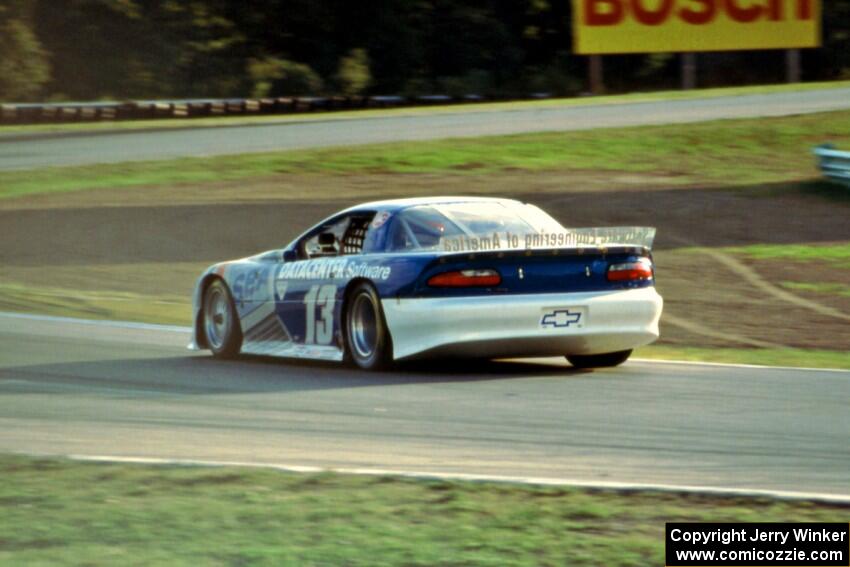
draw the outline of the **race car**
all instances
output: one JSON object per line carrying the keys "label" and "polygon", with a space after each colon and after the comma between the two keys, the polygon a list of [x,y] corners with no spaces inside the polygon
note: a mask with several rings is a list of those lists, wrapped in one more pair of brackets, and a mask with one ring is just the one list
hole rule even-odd
{"label": "race car", "polygon": [[564,356],[576,367],[609,367],[623,363],[634,348],[656,341],[663,301],[654,287],[655,273],[651,249],[656,229],[647,227],[567,229],[538,207],[509,199],[447,197],[391,200],[363,204],[339,212],[313,226],[286,247],[211,266],[199,278],[193,295],[193,337],[190,349],[208,349],[218,358],[231,358],[241,353],[350,362],[364,369],[382,369],[397,361],[426,357],[475,357],[486,358]]}

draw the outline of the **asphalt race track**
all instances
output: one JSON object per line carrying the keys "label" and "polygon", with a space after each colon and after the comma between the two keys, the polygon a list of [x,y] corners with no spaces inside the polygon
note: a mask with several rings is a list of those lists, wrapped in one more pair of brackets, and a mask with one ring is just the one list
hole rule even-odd
{"label": "asphalt race track", "polygon": [[255,124],[239,126],[169,129],[165,130],[61,133],[57,134],[0,134],[0,170],[26,169],[48,166],[63,166],[110,162],[157,160],[191,156],[204,156],[414,140],[509,134],[540,131],[563,131],[610,127],[693,122],[717,119],[790,115],[850,108],[850,87],[796,92],[731,96],[701,99],[510,110],[460,112],[339,119],[319,119],[302,122]]}
{"label": "asphalt race track", "polygon": [[333,467],[358,467],[441,473],[462,473],[844,494],[850,494],[850,372],[633,362],[618,369],[579,373],[557,358],[526,362],[445,362],[374,374],[331,365],[253,358],[222,362],[186,350],[187,332],[180,328],[87,324],[25,316],[0,315],[0,451],[48,454],[172,458]]}

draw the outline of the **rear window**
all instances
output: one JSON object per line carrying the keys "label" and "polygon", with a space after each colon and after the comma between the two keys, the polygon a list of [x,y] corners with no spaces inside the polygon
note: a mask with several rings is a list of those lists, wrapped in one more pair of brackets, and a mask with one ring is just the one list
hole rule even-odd
{"label": "rear window", "polygon": [[426,251],[439,249],[445,239],[467,237],[471,238],[490,237],[497,233],[502,238],[506,233],[521,234],[563,231],[563,227],[550,216],[535,206],[515,203],[466,202],[412,207],[404,210],[394,217],[388,236],[387,251]]}

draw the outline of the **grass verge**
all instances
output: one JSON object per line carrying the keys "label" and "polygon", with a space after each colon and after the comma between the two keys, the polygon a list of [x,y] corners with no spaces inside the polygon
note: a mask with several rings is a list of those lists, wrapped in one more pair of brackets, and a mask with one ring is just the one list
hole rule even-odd
{"label": "grass verge", "polygon": [[190,297],[170,296],[154,296],[125,292],[70,289],[51,287],[42,287],[4,282],[0,284],[0,311],[7,311],[100,320],[113,320],[190,326],[191,316],[191,301]]}
{"label": "grass verge", "polygon": [[0,126],[0,135],[10,134],[127,130],[144,130],[170,128],[205,127],[336,120],[436,114],[443,114],[548,108],[573,107],[673,100],[686,100],[732,96],[794,92],[850,87],[850,81],[834,81],[788,85],[784,84],[705,89],[684,91],[667,91],[573,98],[564,98],[541,100],[442,105],[407,108],[362,110],[275,116],[253,116],[249,115],[191,119],[167,119],[155,120],[57,124],[13,125]]}
{"label": "grass verge", "polygon": [[719,187],[798,180],[818,175],[810,148],[826,140],[850,144],[849,111],[788,117],[713,121],[695,124],[651,126],[400,143],[201,158],[54,168],[0,173],[0,198],[101,188],[120,188],[244,180],[286,174],[418,173],[489,174],[508,171],[577,171],[647,173],[663,175],[669,184],[709,184]]}
{"label": "grass verge", "polygon": [[812,292],[825,295],[835,295],[845,297],[850,297],[850,285],[839,283],[827,283],[821,282],[817,283],[809,282],[783,281],[780,285],[785,288],[794,291]]}
{"label": "grass verge", "polygon": [[257,469],[151,466],[73,462],[68,460],[0,456],[0,507],[0,563],[10,565],[200,565],[449,565],[490,566],[605,565],[638,566],[663,564],[665,522],[796,521],[846,521],[848,506],[737,497],[731,498],[676,494],[624,493],[575,489],[321,474],[297,475]]}
{"label": "grass verge", "polygon": [[800,262],[822,261],[835,268],[850,269],[850,242],[830,244],[763,244],[726,248],[725,251],[759,260],[790,260]]}

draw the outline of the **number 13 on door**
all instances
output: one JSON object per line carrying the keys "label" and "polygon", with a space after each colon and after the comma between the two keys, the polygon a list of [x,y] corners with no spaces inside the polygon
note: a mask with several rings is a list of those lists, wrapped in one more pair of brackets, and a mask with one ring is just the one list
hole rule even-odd
{"label": "number 13 on door", "polygon": [[333,317],[337,287],[333,285],[313,285],[305,295],[303,301],[306,311],[305,344],[315,344],[326,345],[331,343],[333,336]]}

